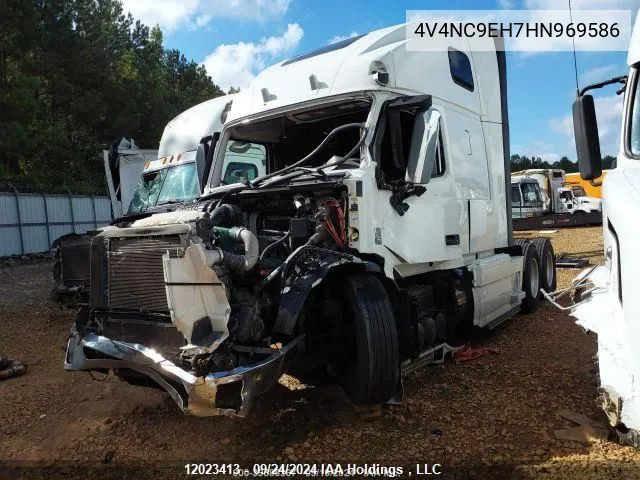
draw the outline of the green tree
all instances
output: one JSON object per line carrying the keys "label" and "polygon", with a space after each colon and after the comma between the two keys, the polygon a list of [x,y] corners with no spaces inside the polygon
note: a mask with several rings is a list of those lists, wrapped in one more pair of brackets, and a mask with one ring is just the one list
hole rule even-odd
{"label": "green tree", "polygon": [[72,187],[103,188],[104,176],[100,151],[120,136],[132,136],[142,148],[156,148],[165,124],[186,108],[224,93],[212,81],[203,67],[187,59],[177,50],[164,50],[161,30],[157,27],[149,28],[125,13],[119,0],[3,0],[0,4],[0,135],[0,180]]}

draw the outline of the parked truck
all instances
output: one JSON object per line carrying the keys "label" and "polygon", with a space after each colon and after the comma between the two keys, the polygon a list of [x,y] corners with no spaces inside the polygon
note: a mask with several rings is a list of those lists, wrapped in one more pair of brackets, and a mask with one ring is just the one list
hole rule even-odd
{"label": "parked truck", "polygon": [[[573,119],[581,178],[595,183],[602,173],[601,156],[594,100],[587,92],[610,85],[623,85],[624,96],[620,147],[615,168],[608,171],[602,183],[604,259],[602,264],[584,271],[575,279],[571,287],[546,296],[560,308],[570,310],[579,325],[596,333],[598,346],[597,367],[600,387],[598,400],[612,427],[622,440],[640,448],[640,332],[640,291],[637,273],[640,269],[640,255],[638,249],[640,234],[637,206],[640,201],[640,45],[640,15],[635,22],[627,60],[629,67],[628,76],[617,77],[581,88],[573,107]],[[568,307],[559,305],[558,299],[571,293],[575,302]]]}
{"label": "parked truck", "polygon": [[533,178],[522,176],[511,177],[512,219],[522,219],[541,216],[545,213],[545,203],[541,189],[538,181]]}
{"label": "parked truck", "polygon": [[608,171],[609,170],[603,170],[602,174],[595,180],[593,185],[589,181],[582,179],[579,172],[570,173],[566,173],[566,185],[571,188],[576,197],[589,197],[598,199],[602,199],[601,185],[604,178]]}
{"label": "parked truck", "polygon": [[[113,143],[109,149],[104,151],[104,166],[112,207],[113,216],[118,222],[120,218],[175,209],[178,205],[198,197],[201,191],[196,165],[196,150],[203,136],[219,135],[223,124],[231,113],[234,95],[227,95],[209,100],[190,108],[173,119],[166,125],[157,150],[138,149],[133,140],[123,138]],[[90,281],[90,253],[91,239],[102,230],[97,229],[83,234],[71,233],[58,238],[51,247],[56,249],[56,260],[53,271],[56,286],[52,292],[52,299],[61,306],[75,306],[89,303]]]}
{"label": "parked truck", "polygon": [[[155,385],[166,390],[184,412],[199,416],[223,414],[245,416],[258,396],[273,386],[284,372],[321,368],[342,386],[354,404],[373,404],[402,399],[402,377],[424,364],[440,362],[476,328],[492,328],[519,312],[534,312],[541,286],[555,285],[554,252],[548,239],[514,241],[512,236],[506,62],[500,39],[471,39],[488,43],[475,51],[466,39],[448,39],[439,52],[413,52],[406,49],[405,25],[396,25],[327,46],[266,68],[235,100],[248,113],[225,124],[219,138],[204,139],[197,152],[198,165],[208,173],[202,197],[173,211],[122,219],[91,238],[91,299],[75,321],[66,349],[66,370],[112,370],[133,385]],[[235,183],[225,181],[230,166],[243,173]]]}
{"label": "parked truck", "polygon": [[557,169],[529,169],[511,173],[512,179],[528,178],[534,179],[539,183],[543,197],[544,208],[541,216],[517,219],[514,223],[515,230],[526,230],[555,227],[574,226],[581,226],[593,224],[600,224],[602,220],[601,205],[601,199],[589,197],[576,197],[571,187],[567,184],[565,170]]}

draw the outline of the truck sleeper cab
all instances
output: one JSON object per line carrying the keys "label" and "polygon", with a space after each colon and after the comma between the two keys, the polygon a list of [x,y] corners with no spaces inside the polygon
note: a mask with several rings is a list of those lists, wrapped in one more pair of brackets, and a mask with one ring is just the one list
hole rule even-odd
{"label": "truck sleeper cab", "polygon": [[[195,204],[107,228],[92,240],[92,278],[96,279],[89,308],[81,311],[68,343],[65,366],[68,370],[114,369],[130,383],[147,384],[150,378],[169,393],[184,412],[200,416],[222,414],[246,416],[257,396],[271,387],[283,373],[322,366],[340,383],[355,404],[373,404],[401,398],[403,375],[424,364],[439,361],[475,327],[492,328],[519,311],[535,311],[543,266],[536,245],[512,240],[504,52],[471,52],[466,40],[444,45],[440,52],[409,52],[405,47],[405,25],[378,30],[277,64],[262,72],[236,99],[250,113],[227,123],[220,136],[204,142],[198,153],[205,171],[209,170],[207,189]],[[131,269],[148,264],[142,293],[131,290]],[[226,176],[231,166],[241,181],[229,184]],[[414,75],[426,66],[442,75]],[[262,164],[266,173],[252,176]]]}

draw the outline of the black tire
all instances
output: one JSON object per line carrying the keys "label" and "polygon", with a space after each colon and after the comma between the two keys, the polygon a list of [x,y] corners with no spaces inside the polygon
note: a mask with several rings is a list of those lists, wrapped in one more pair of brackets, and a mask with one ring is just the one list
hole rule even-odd
{"label": "black tire", "polygon": [[521,311],[526,314],[533,313],[537,310],[540,281],[540,258],[536,249],[532,243],[527,242],[523,249],[523,277],[522,286],[525,296],[521,303]]}
{"label": "black tire", "polygon": [[[536,238],[531,242],[536,249],[540,258],[540,286],[548,293],[555,291],[557,285],[556,272],[556,260],[554,250],[551,241],[547,238]],[[540,292],[538,299],[541,300],[543,296]]]}
{"label": "black tire", "polygon": [[354,404],[379,404],[392,398],[398,383],[399,367],[399,347],[397,330],[392,305],[383,284],[372,274],[358,274],[347,277],[343,283],[344,307],[344,320],[350,323],[349,356],[342,380],[344,390]]}

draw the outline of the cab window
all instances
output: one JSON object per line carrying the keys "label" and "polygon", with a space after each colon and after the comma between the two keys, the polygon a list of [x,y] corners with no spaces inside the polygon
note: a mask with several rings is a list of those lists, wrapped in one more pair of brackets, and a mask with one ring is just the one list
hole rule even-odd
{"label": "cab window", "polygon": [[470,91],[474,91],[474,83],[471,64],[468,56],[464,53],[449,46],[448,53],[450,71],[453,81],[458,85]]}
{"label": "cab window", "polygon": [[262,175],[266,174],[266,166],[267,154],[265,146],[261,144],[230,139],[226,145],[223,165],[221,182],[223,185],[237,183],[242,183],[245,181],[250,181]]}

